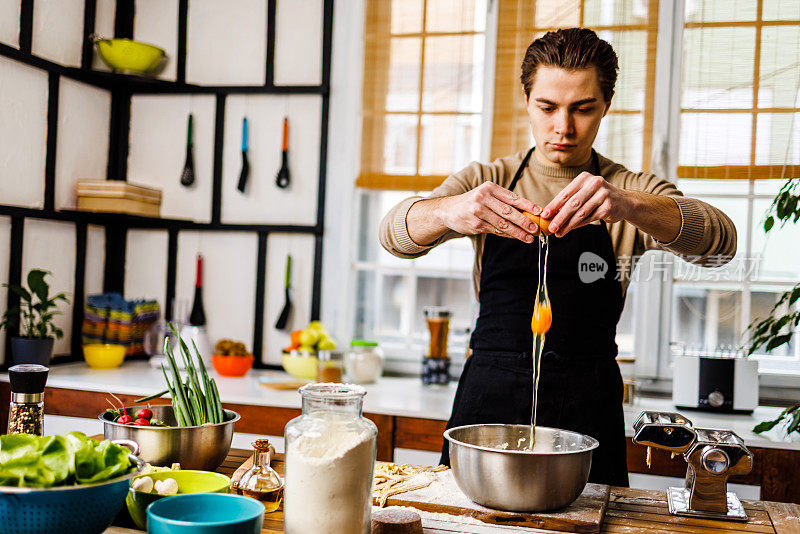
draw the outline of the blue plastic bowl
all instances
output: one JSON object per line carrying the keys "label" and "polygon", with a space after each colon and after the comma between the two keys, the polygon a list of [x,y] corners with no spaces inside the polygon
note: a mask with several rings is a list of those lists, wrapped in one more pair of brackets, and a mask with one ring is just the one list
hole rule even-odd
{"label": "blue plastic bowl", "polygon": [[260,534],[264,521],[265,507],[255,499],[238,495],[217,493],[183,494],[157,500],[147,508],[148,534]]}

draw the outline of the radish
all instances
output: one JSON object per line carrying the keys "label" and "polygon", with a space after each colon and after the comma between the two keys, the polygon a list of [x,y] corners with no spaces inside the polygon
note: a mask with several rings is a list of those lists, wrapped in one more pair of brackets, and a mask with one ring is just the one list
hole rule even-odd
{"label": "radish", "polygon": [[124,414],[122,415],[116,419],[116,422],[122,424],[130,424],[133,422],[133,418],[129,415],[128,414]]}
{"label": "radish", "polygon": [[136,415],[137,418],[145,419],[149,421],[153,417],[153,413],[151,409],[148,407],[139,410]]}
{"label": "radish", "polygon": [[147,419],[143,418],[139,418],[135,420],[133,424],[136,426],[150,426],[150,422]]}

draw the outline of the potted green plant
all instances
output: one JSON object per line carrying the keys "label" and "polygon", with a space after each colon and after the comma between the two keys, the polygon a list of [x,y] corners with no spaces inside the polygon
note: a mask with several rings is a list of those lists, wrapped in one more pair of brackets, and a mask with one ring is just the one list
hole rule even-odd
{"label": "potted green plant", "polygon": [[59,301],[69,302],[64,292],[51,297],[49,284],[45,281],[45,276],[52,273],[38,269],[32,269],[27,276],[27,288],[16,284],[2,284],[19,297],[21,304],[6,311],[0,324],[0,328],[4,327],[11,336],[11,344],[12,360],[14,364],[31,363],[47,365],[52,355],[54,339],[63,337],[63,331],[54,325],[54,317],[61,313],[55,309]]}
{"label": "potted green plant", "polygon": [[[795,335],[800,324],[800,309],[793,310],[800,299],[800,282],[782,295],[772,309],[767,317],[754,320],[748,327],[749,346],[747,355],[751,355],[758,349],[763,346],[767,352],[789,343]],[[765,233],[769,232],[778,220],[782,228],[787,222],[796,223],[800,220],[800,179],[789,179],[783,186],[769,208],[764,224]],[[787,436],[793,433],[800,435],[800,404],[796,404],[785,409],[776,419],[759,423],[753,430],[756,434],[771,430],[782,422]]]}

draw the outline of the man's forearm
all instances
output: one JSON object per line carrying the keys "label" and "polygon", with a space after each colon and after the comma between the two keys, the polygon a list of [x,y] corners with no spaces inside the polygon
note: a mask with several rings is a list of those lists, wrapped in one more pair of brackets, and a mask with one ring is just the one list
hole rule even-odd
{"label": "man's forearm", "polygon": [[626,219],[648,235],[663,243],[669,243],[677,237],[681,229],[681,213],[675,201],[667,196],[651,194],[638,191],[628,191],[630,206]]}
{"label": "man's forearm", "polygon": [[440,197],[421,200],[412,205],[407,214],[406,221],[409,237],[418,245],[422,246],[429,245],[444,235],[449,230],[443,223],[438,211],[442,204],[449,197]]}

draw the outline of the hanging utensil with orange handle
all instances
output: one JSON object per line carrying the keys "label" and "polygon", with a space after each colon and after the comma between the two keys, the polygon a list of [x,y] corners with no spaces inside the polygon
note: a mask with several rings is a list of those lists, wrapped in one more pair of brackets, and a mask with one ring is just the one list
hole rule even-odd
{"label": "hanging utensil with orange handle", "polygon": [[288,162],[288,117],[285,117],[283,123],[283,132],[282,155],[282,164],[277,174],[276,183],[279,188],[288,188],[290,181],[290,176]]}

